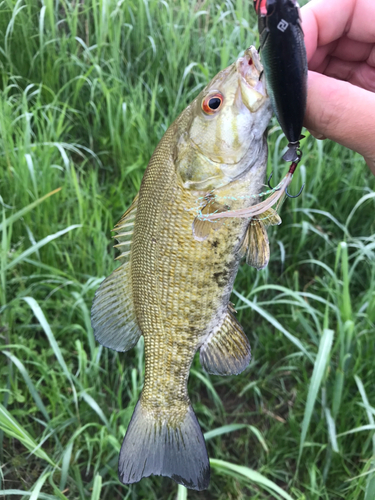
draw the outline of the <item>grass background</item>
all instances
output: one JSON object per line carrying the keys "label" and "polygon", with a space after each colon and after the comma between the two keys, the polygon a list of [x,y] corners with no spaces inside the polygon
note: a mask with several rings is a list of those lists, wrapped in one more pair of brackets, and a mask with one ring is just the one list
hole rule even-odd
{"label": "grass background", "polygon": [[[90,307],[96,287],[115,267],[110,231],[137,193],[149,157],[170,123],[218,71],[228,65],[249,45],[257,42],[256,20],[249,0],[218,1],[96,0],[67,1],[5,0],[0,5],[0,237],[0,497],[40,499],[268,499],[375,499],[375,386],[374,382],[375,262],[374,179],[360,156],[333,143],[316,141],[308,135],[303,142],[304,158],[290,190],[294,192],[306,181],[303,195],[282,205],[283,225],[270,230],[271,262],[262,273],[241,264],[232,299],[252,345],[253,359],[248,369],[238,377],[221,378],[204,374],[196,358],[189,381],[190,396],[206,438],[212,467],[211,487],[204,493],[188,491],[166,478],[152,477],[128,488],[117,480],[117,459],[123,437],[142,387],[144,366],[142,342],[130,352],[120,355],[96,344],[90,324]],[[269,130],[269,171],[279,180],[287,167],[280,160],[286,141],[275,120]]]}

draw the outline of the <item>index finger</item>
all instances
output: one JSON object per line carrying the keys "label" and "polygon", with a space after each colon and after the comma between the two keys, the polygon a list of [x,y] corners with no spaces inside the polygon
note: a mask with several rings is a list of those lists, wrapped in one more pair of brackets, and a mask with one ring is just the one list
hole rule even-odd
{"label": "index finger", "polygon": [[328,44],[344,36],[357,41],[369,43],[375,43],[375,2],[372,0],[313,0],[301,9],[302,25],[305,37],[305,42],[308,61],[310,60],[318,47]]}

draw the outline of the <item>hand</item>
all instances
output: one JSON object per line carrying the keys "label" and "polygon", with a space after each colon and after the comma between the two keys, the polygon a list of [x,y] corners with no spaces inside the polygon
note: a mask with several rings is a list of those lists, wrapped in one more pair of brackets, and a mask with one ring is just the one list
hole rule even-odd
{"label": "hand", "polygon": [[375,175],[375,0],[313,0],[301,9],[302,22],[309,66],[307,106],[304,125],[318,138],[329,138],[362,154],[371,170]]}

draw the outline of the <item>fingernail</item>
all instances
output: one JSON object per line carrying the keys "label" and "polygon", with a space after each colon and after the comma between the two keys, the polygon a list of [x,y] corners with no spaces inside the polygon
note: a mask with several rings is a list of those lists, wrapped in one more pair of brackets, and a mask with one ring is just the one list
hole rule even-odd
{"label": "fingernail", "polygon": [[310,134],[317,139],[322,140],[327,138],[322,134],[313,130],[311,130],[309,129]]}

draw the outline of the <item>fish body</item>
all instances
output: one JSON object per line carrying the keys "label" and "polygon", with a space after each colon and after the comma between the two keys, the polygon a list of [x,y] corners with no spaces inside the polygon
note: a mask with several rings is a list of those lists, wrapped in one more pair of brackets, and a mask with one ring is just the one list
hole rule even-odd
{"label": "fish body", "polygon": [[[252,47],[233,64],[219,73],[170,126],[152,156],[143,178],[139,193],[116,227],[121,264],[101,285],[95,296],[92,311],[92,324],[96,338],[103,345],[119,351],[126,351],[136,344],[141,334],[145,338],[145,380],[141,396],[136,406],[121,449],[119,463],[119,477],[124,484],[134,483],[152,474],[168,476],[190,488],[200,490],[208,488],[210,471],[204,439],[186,391],[189,372],[195,354],[199,349],[202,366],[210,373],[225,375],[240,373],[250,362],[250,346],[229,302],[231,292],[241,257],[247,252],[249,264],[261,268],[268,263],[268,240],[261,220],[233,219],[217,224],[197,218],[197,207],[202,213],[246,207],[256,203],[258,194],[262,191],[267,162],[265,131],[271,116],[271,106],[260,77],[262,70],[257,51]],[[269,216],[270,223],[280,223],[274,215]]]}
{"label": "fish body", "polygon": [[298,4],[296,0],[255,0],[254,5],[258,15],[258,25],[260,37],[261,56],[266,76],[267,90],[270,97],[273,109],[285,135],[290,143],[298,143],[301,133],[306,106],[307,94],[307,61],[303,30],[302,29]]}

